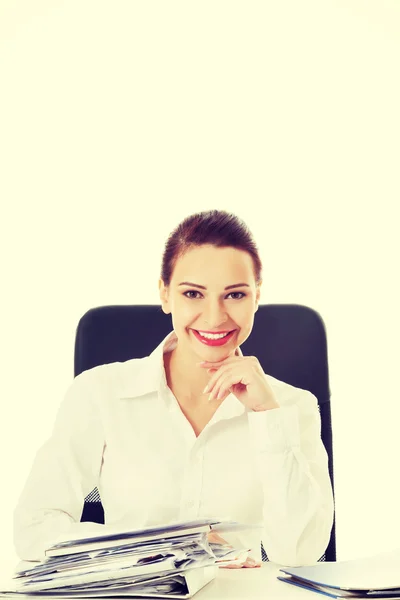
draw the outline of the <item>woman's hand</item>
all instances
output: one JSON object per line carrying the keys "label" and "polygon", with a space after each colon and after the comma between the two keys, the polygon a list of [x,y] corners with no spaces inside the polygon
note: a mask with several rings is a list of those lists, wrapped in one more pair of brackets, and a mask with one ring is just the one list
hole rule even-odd
{"label": "woman's hand", "polygon": [[230,569],[247,568],[256,568],[261,566],[261,563],[257,561],[250,557],[247,557],[244,563],[240,564],[236,564],[221,566],[220,568]]}
{"label": "woman's hand", "polygon": [[[239,568],[253,568],[260,567],[262,563],[255,561],[252,557],[247,557],[245,561],[239,564],[235,564],[220,566],[220,568],[238,569]],[[228,542],[221,537],[218,533],[214,531],[210,531],[207,535],[208,541],[209,543],[218,544],[232,548]]]}
{"label": "woman's hand", "polygon": [[209,401],[216,400],[224,400],[231,392],[249,409],[255,411],[261,411],[280,407],[278,403],[257,358],[252,356],[233,356],[218,362],[212,362],[204,361],[196,364],[202,368],[214,373],[211,377],[203,393],[209,393]]}

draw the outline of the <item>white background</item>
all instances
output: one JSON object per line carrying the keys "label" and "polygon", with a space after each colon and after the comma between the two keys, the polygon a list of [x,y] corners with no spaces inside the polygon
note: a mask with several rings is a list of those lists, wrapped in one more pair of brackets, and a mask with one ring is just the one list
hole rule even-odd
{"label": "white background", "polygon": [[398,341],[400,337],[398,276],[399,234],[396,206],[399,202],[400,126],[399,110],[400,4],[395,0],[282,0],[278,2],[78,0],[2,0],[0,7],[0,177],[2,282],[0,467],[1,471],[0,558],[13,563],[11,515],[37,449],[50,432],[59,403],[73,376],[73,347],[76,324],[86,309],[103,304],[158,303],[157,284],[163,245],[170,231],[188,214],[211,208],[228,209],[246,220],[258,242],[264,264],[263,302],[303,302],[321,312],[328,334],[335,455],[338,559],[346,559],[400,546],[399,428]]}

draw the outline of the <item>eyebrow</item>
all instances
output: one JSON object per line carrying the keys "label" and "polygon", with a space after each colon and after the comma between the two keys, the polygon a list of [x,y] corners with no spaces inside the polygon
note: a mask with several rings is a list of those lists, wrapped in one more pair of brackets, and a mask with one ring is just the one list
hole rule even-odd
{"label": "eyebrow", "polygon": [[[182,283],[178,284],[179,286],[184,285],[194,287],[205,290],[207,289],[206,287],[201,285],[189,282],[180,282]],[[226,286],[223,290],[227,290],[239,287],[251,287],[246,283],[237,283],[239,284],[234,284]]]}

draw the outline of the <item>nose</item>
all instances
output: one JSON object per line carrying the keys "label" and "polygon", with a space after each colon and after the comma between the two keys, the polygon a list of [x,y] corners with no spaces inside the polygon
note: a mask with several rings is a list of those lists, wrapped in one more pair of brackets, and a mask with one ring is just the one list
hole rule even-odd
{"label": "nose", "polygon": [[210,329],[216,329],[228,320],[228,316],[223,306],[219,300],[215,300],[208,303],[203,312],[203,317],[204,321]]}

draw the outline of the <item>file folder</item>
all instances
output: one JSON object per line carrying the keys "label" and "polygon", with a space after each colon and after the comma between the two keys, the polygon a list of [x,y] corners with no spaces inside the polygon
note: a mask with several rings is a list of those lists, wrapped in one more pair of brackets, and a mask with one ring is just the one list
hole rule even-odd
{"label": "file folder", "polygon": [[279,580],[334,598],[385,598],[393,600],[400,600],[400,549],[366,558],[337,562],[322,562],[312,566],[284,568],[280,569],[282,575],[278,576]]}
{"label": "file folder", "polygon": [[47,549],[45,560],[34,564],[23,564],[16,572],[11,586],[0,594],[0,600],[23,598],[75,600],[79,598],[96,599],[141,597],[162,598],[190,598],[216,576],[219,566],[241,562],[246,559],[249,549],[232,547],[219,535],[209,535],[211,531],[236,531],[250,526],[217,519],[199,519],[127,531],[116,531],[105,526],[103,535],[98,534],[76,538],[61,537]]}
{"label": "file folder", "polygon": [[120,598],[124,599],[143,597],[143,598],[178,599],[183,600],[192,598],[196,593],[215,578],[219,567],[213,566],[203,568],[198,568],[165,576],[160,577],[147,581],[144,586],[136,585],[127,586],[123,588],[98,589],[82,591],[78,593],[70,593],[53,590],[48,592],[38,592],[30,594],[24,594],[17,592],[0,592],[0,600],[75,600],[79,599],[96,600],[103,600]]}

